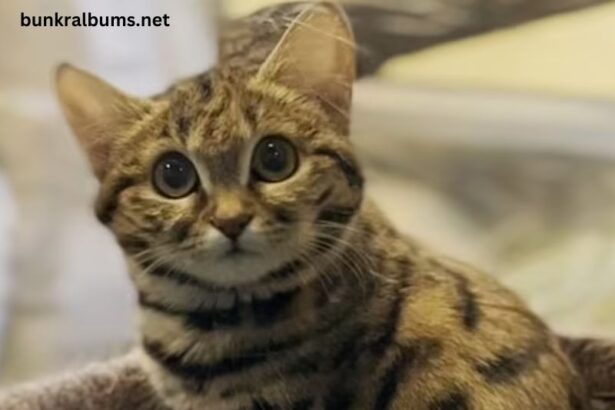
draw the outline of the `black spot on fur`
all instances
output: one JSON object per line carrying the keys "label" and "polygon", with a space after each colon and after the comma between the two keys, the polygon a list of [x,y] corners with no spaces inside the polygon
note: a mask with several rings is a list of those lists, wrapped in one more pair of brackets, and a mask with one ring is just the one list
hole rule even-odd
{"label": "black spot on fur", "polygon": [[300,272],[300,270],[304,268],[304,263],[298,260],[287,263],[280,268],[270,272],[267,276],[269,280],[282,280],[291,277]]}
{"label": "black spot on fur", "polygon": [[206,75],[201,76],[201,77],[198,82],[199,88],[201,92],[201,99],[204,103],[205,102],[209,101],[212,95],[212,81],[210,76],[206,74]]}
{"label": "black spot on fur", "polygon": [[381,387],[376,399],[376,404],[373,410],[385,410],[389,409],[396,395],[398,386],[406,371],[414,359],[414,356],[410,354],[406,354],[399,360],[394,363],[387,371],[384,376]]}
{"label": "black spot on fur", "polygon": [[329,188],[324,191],[320,195],[315,202],[316,207],[317,206],[321,206],[324,203],[330,198],[333,191],[332,192],[332,188]]}
{"label": "black spot on fur", "polygon": [[350,335],[345,338],[344,342],[340,344],[337,354],[333,356],[332,364],[334,368],[338,369],[342,366],[352,367],[358,360],[362,352],[363,342],[363,337],[366,331],[363,326],[359,326],[351,332]]}
{"label": "black spot on fur", "polygon": [[321,358],[317,358],[306,356],[302,356],[292,363],[284,373],[285,376],[298,375],[305,376],[316,373],[320,371],[320,364],[322,360]]}
{"label": "black spot on fur", "polygon": [[143,344],[144,349],[148,355],[157,361],[169,371],[175,375],[190,380],[205,383],[213,379],[234,374],[264,363],[268,360],[269,356],[266,354],[249,354],[225,358],[216,362],[206,364],[192,363],[187,359],[185,354],[179,354],[167,352],[161,343],[145,340]]}
{"label": "black spot on fur", "polygon": [[358,165],[346,158],[342,157],[339,153],[325,148],[322,148],[315,151],[315,154],[327,156],[335,160],[346,178],[349,184],[352,188],[359,189],[363,187],[364,183],[364,179],[360,171]]}
{"label": "black spot on fur", "polygon": [[476,366],[476,370],[490,383],[506,383],[518,377],[523,373],[535,367],[539,358],[543,346],[532,346],[526,350],[515,352],[510,352],[502,353],[494,359],[485,361],[480,363]]}
{"label": "black spot on fur", "polygon": [[186,138],[189,134],[189,133],[191,126],[191,120],[188,116],[184,115],[181,115],[177,120],[177,130],[181,137]]}
{"label": "black spot on fur", "polygon": [[252,402],[252,410],[282,410],[281,406],[275,405],[274,405],[270,403],[264,399],[253,399]]}
{"label": "black spot on fur", "polygon": [[480,309],[477,301],[476,296],[469,286],[468,280],[464,277],[460,275],[455,275],[457,282],[457,291],[460,299],[459,304],[459,311],[465,328],[471,331],[476,330],[480,319]]}
{"label": "black spot on fur", "polygon": [[350,208],[328,208],[321,210],[317,217],[318,228],[320,232],[319,239],[315,247],[317,253],[323,253],[328,251],[337,245],[340,238],[344,231],[344,225],[348,224],[356,212],[356,209]]}
{"label": "black spot on fur", "polygon": [[296,221],[296,216],[294,212],[290,210],[282,208],[278,208],[274,210],[274,216],[277,222],[287,224]]}
{"label": "black spot on fur", "polygon": [[463,394],[458,392],[449,393],[446,397],[444,397],[435,401],[429,405],[429,410],[468,410],[469,408],[466,396]]}
{"label": "black spot on fur", "polygon": [[186,318],[186,323],[188,326],[207,331],[238,326],[241,322],[241,315],[239,303],[235,303],[230,309],[218,310],[198,311],[188,314]]}
{"label": "black spot on fur", "polygon": [[182,222],[173,226],[172,230],[175,236],[175,238],[178,242],[182,242],[184,241],[189,237],[192,226],[192,222]]}
{"label": "black spot on fur", "polygon": [[400,355],[390,366],[384,375],[381,387],[376,399],[374,410],[385,410],[389,409],[396,395],[399,384],[404,381],[407,375],[416,369],[424,366],[441,353],[442,349],[441,342],[434,339],[422,339],[409,342],[405,345],[396,347],[400,349]]}
{"label": "black spot on fur", "polygon": [[224,290],[214,285],[206,282],[200,279],[198,279],[184,272],[162,265],[153,269],[146,269],[150,275],[166,279],[175,283],[178,285],[187,286],[191,286],[205,290],[214,292]]}
{"label": "black spot on fur", "polygon": [[397,299],[390,309],[386,324],[382,332],[370,345],[371,352],[376,356],[381,356],[391,345],[394,340],[397,330],[401,307],[400,299]]}
{"label": "black spot on fur", "polygon": [[236,296],[233,306],[227,309],[203,309],[187,311],[174,308],[151,300],[144,294],[139,294],[139,302],[142,307],[151,309],[166,314],[183,316],[187,325],[199,329],[208,331],[228,327],[236,326],[242,323],[242,313],[251,310],[255,323],[262,326],[274,324],[289,306],[299,292],[298,288],[293,290],[279,293],[266,300],[254,300],[248,305],[242,302]]}
{"label": "black spot on fur", "polygon": [[354,401],[354,397],[352,393],[346,389],[338,387],[332,389],[324,399],[324,410],[346,410],[350,409],[352,404]]}
{"label": "black spot on fur", "polygon": [[130,177],[123,177],[115,181],[109,189],[101,190],[101,194],[98,199],[96,209],[96,217],[102,224],[107,225],[112,222],[115,213],[118,205],[118,198],[122,191],[123,191],[135,184],[135,180]]}
{"label": "black spot on fur", "polygon": [[308,410],[314,407],[314,399],[310,398],[309,398],[307,399],[300,400],[292,404],[291,409],[292,410]]}
{"label": "black spot on fur", "polygon": [[253,300],[252,306],[255,322],[259,325],[267,325],[279,319],[279,318],[290,305],[299,291],[295,289],[290,291],[276,294],[265,300]]}
{"label": "black spot on fur", "polygon": [[138,298],[138,302],[141,307],[152,310],[169,315],[184,315],[188,313],[188,312],[183,311],[161,303],[154,301],[145,294],[139,291]]}
{"label": "black spot on fur", "polygon": [[187,325],[191,327],[207,331],[217,329],[236,326],[241,323],[240,307],[239,303],[235,303],[230,309],[225,309],[181,310],[152,300],[140,292],[139,297],[139,303],[141,307],[154,310],[160,313],[182,317]]}
{"label": "black spot on fur", "polygon": [[587,410],[588,408],[584,403],[580,396],[576,391],[572,390],[571,390],[569,394],[569,399],[570,409],[573,410]]}
{"label": "black spot on fur", "polygon": [[244,113],[245,117],[249,124],[253,126],[254,127],[256,127],[258,123],[257,106],[258,105],[252,104],[247,104],[244,108]]}
{"label": "black spot on fur", "polygon": [[370,350],[376,356],[381,356],[385,351],[394,341],[397,330],[399,324],[399,320],[403,303],[407,295],[410,272],[411,268],[410,261],[404,258],[398,261],[401,274],[400,279],[402,282],[400,286],[395,289],[396,293],[395,298],[390,308],[388,316],[381,334],[371,343]]}
{"label": "black spot on fur", "polygon": [[131,254],[135,254],[140,252],[146,249],[150,246],[149,242],[138,236],[134,235],[122,235],[117,237],[117,241],[126,253]]}
{"label": "black spot on fur", "polygon": [[350,222],[350,221],[356,212],[356,208],[339,208],[326,208],[320,211],[318,215],[317,220],[321,222],[328,222],[340,224],[344,225]]}

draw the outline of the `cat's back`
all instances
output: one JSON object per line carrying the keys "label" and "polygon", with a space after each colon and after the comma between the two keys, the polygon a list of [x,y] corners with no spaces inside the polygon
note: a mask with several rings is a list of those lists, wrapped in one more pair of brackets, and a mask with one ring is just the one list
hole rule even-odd
{"label": "cat's back", "polygon": [[411,262],[399,276],[405,278],[405,288],[400,309],[396,342],[399,347],[400,357],[412,357],[407,363],[397,390],[394,408],[433,409],[586,409],[584,388],[577,374],[560,348],[558,341],[548,327],[528,309],[521,299],[501,285],[493,278],[470,267],[449,259],[431,254],[411,241],[404,239]]}

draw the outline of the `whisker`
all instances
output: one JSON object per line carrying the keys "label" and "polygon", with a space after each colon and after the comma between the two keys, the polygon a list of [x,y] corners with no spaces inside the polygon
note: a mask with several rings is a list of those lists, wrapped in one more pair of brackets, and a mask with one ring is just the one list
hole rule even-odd
{"label": "whisker", "polygon": [[335,40],[352,47],[356,49],[357,45],[356,42],[350,40],[344,37],[338,36],[334,34],[324,30],[318,27],[302,22],[297,18],[290,18],[285,15],[282,19],[287,22],[291,25],[297,25],[308,29],[315,32],[326,36],[335,39]]}

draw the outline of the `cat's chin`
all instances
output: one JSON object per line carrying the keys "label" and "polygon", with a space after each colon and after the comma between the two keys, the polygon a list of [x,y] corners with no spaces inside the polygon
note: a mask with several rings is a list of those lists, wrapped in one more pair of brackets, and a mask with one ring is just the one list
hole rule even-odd
{"label": "cat's chin", "polygon": [[224,287],[246,287],[257,284],[264,278],[268,276],[275,271],[288,262],[286,259],[274,254],[264,254],[239,248],[241,249],[231,249],[215,256],[194,261],[190,263],[185,267],[185,271],[192,276],[217,286]]}

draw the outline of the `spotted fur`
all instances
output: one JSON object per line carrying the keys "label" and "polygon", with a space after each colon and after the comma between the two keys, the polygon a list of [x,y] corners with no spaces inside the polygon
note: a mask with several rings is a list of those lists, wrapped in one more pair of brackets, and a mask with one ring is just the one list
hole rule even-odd
{"label": "spotted fur", "polygon": [[[126,96],[91,75],[67,66],[59,69],[58,89],[68,119],[87,154],[102,185],[96,206],[98,218],[113,232],[126,255],[140,302],[142,359],[159,397],[172,409],[409,409],[424,410],[588,409],[587,395],[579,376],[549,329],[514,295],[480,272],[432,253],[398,233],[363,194],[363,177],[348,136],[351,89],[355,67],[352,35],[343,13],[334,4],[303,4],[272,51],[258,64],[237,65],[237,56],[202,75],[178,83],[165,93],[147,101]],[[293,143],[300,157],[299,171],[283,182],[268,184],[254,179],[250,171],[251,152],[260,137],[280,134]],[[195,164],[200,182],[197,191],[182,199],[165,199],[152,188],[151,169],[158,158],[168,150],[182,152]],[[233,210],[254,216],[239,243],[247,252],[229,255],[227,242],[210,222],[213,215]]]}

